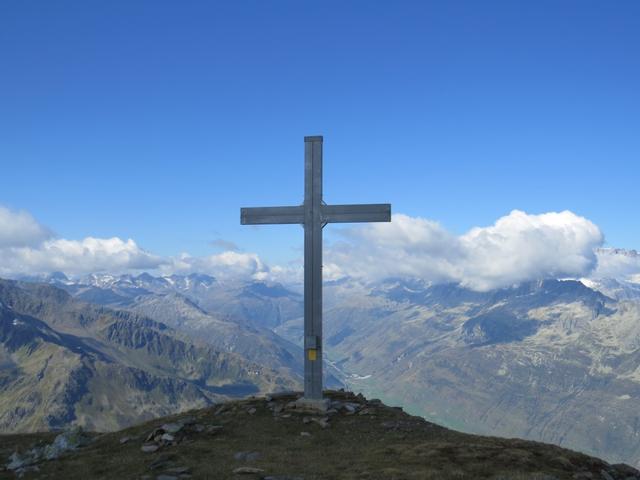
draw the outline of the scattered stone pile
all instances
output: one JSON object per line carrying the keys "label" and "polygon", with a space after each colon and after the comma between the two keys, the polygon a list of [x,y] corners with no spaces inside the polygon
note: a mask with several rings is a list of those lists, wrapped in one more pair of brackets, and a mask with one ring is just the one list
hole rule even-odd
{"label": "scattered stone pile", "polygon": [[[199,423],[195,417],[188,416],[179,419],[174,422],[167,423],[155,428],[147,434],[141,447],[141,451],[145,453],[152,453],[167,449],[178,444],[188,441],[189,437],[198,434],[214,435],[224,428],[220,425]],[[155,476],[147,475],[140,478],[143,480],[149,480],[154,478],[157,480],[173,480],[188,479],[193,478],[189,466],[174,466],[170,456],[163,456],[161,455],[152,462],[149,467],[153,471],[163,472]],[[133,439],[129,437],[124,437],[120,439],[120,443],[126,443]]]}
{"label": "scattered stone pile", "polygon": [[[197,422],[194,417],[185,417],[173,422],[164,424],[151,431],[146,437],[140,449],[146,453],[152,453],[164,448],[176,445],[186,440],[189,433],[194,434],[199,433],[214,434],[223,428],[221,425],[205,425]],[[120,439],[120,443],[125,443],[129,441],[130,437],[124,437]]]}
{"label": "scattered stone pile", "polygon": [[6,466],[7,470],[12,471],[21,478],[26,472],[35,472],[39,471],[38,464],[44,461],[56,459],[63,453],[70,450],[74,450],[91,442],[91,437],[84,432],[80,427],[74,427],[57,435],[51,444],[38,445],[22,453],[15,451],[9,458],[9,462]]}
{"label": "scattered stone pile", "polygon": [[275,419],[286,419],[296,415],[301,417],[303,424],[316,423],[323,428],[328,428],[332,417],[338,415],[375,415],[377,408],[383,403],[377,399],[366,400],[361,394],[355,395],[350,392],[341,391],[332,399],[325,399],[321,401],[307,401],[302,398],[302,392],[285,392],[268,395],[264,398],[267,408],[271,410]]}

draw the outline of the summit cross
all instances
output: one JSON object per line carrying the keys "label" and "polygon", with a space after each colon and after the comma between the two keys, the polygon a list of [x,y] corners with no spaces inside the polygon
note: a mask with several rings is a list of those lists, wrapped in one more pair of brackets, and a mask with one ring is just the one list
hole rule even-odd
{"label": "summit cross", "polygon": [[304,356],[304,398],[313,401],[322,400],[322,388],[323,384],[322,365],[322,228],[329,223],[374,222],[391,222],[391,204],[328,205],[324,203],[322,191],[323,136],[309,136],[304,138],[305,150],[305,187],[304,204],[297,206],[241,208],[241,224],[246,225],[269,224],[301,224],[304,228]]}

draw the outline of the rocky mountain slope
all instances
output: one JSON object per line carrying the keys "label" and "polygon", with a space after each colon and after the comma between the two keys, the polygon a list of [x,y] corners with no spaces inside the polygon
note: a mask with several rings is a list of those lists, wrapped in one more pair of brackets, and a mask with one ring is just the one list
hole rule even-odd
{"label": "rocky mountain slope", "polygon": [[[302,348],[274,333],[271,328],[291,319],[302,322],[302,299],[300,295],[277,284],[268,284],[261,282],[221,282],[210,276],[198,274],[157,277],[144,273],[137,276],[127,275],[118,276],[93,274],[72,282],[61,272],[48,277],[39,279],[64,289],[76,298],[111,307],[130,310],[166,324],[191,337],[210,344],[220,350],[238,353],[246,358],[302,380],[303,364]],[[340,372],[328,365],[326,369],[326,385],[331,388],[343,387]]]}
{"label": "rocky mountain slope", "polygon": [[119,478],[169,480],[193,478],[286,480],[354,479],[410,479],[577,480],[640,480],[640,472],[623,464],[612,465],[599,459],[551,445],[521,440],[463,434],[406,414],[400,409],[345,392],[327,392],[331,402],[327,412],[303,410],[295,401],[301,394],[287,393],[232,402],[171,417],[155,419],[119,432],[99,435],[83,435],[78,432],[39,435],[0,436],[0,458],[6,469],[1,478],[14,478],[17,473],[25,478],[80,479],[108,479]]}
{"label": "rocky mountain slope", "polygon": [[[602,456],[612,461],[640,462],[640,420],[636,404],[640,396],[640,303],[622,300],[615,300],[576,281],[549,280],[491,292],[473,292],[454,285],[429,286],[416,281],[396,280],[374,286],[350,285],[329,285],[326,291],[332,302],[325,315],[325,342],[329,357],[346,374],[351,388],[403,405],[412,412],[448,426],[475,433],[523,437],[557,444]],[[275,330],[292,341],[300,340],[302,333],[297,322],[288,322]]]}
{"label": "rocky mountain slope", "polygon": [[51,286],[0,280],[0,416],[0,432],[39,431],[77,424],[93,430],[109,430],[122,427],[144,419],[211,404],[227,397],[297,386],[299,379],[283,370],[277,371],[232,352],[218,350],[208,344],[194,340],[161,323],[131,312],[114,310],[77,301],[64,291]]}
{"label": "rocky mountain slope", "polygon": [[271,328],[291,319],[301,317],[303,310],[303,299],[301,295],[283,287],[282,285],[257,281],[220,281],[213,277],[204,274],[176,275],[157,277],[144,273],[137,276],[129,275],[116,276],[105,274],[92,274],[72,282],[63,274],[58,273],[43,279],[66,290],[76,298],[94,303],[115,306],[128,306],[135,302],[136,298],[153,294],[177,293],[187,298],[205,311],[221,319],[230,319],[239,323],[249,323]]}

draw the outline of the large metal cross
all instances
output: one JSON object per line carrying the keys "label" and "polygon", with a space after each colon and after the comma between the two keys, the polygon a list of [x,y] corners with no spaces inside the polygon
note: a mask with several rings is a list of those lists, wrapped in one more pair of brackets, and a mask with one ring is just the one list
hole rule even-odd
{"label": "large metal cross", "polygon": [[310,136],[304,138],[305,146],[305,193],[303,205],[297,206],[241,208],[241,225],[258,224],[303,224],[305,233],[304,250],[304,348],[305,352],[304,391],[305,399],[318,400],[322,399],[322,274],[322,228],[328,223],[367,222],[389,222],[391,218],[391,204],[328,205],[323,202],[322,185],[322,174],[323,136]]}

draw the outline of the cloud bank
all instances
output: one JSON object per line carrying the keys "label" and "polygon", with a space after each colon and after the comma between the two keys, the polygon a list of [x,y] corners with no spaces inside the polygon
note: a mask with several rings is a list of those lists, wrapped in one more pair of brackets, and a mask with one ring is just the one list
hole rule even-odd
{"label": "cloud bank", "polygon": [[53,239],[47,240],[36,246],[15,246],[7,248],[0,248],[0,274],[8,276],[26,274],[41,274],[56,271],[62,271],[71,275],[95,272],[111,272],[118,273],[131,270],[153,270],[165,264],[167,260],[149,253],[142,249],[131,239],[124,241],[116,237],[108,239],[88,237],[80,241],[61,239]]}
{"label": "cloud bank", "polygon": [[433,221],[395,214],[390,224],[373,224],[348,230],[344,233],[345,241],[337,243],[329,250],[327,258],[336,275],[346,275],[371,279],[398,276],[407,276],[421,278],[434,283],[455,282],[475,290],[485,290],[512,285],[523,281],[546,278],[579,277],[588,275],[596,265],[597,259],[594,250],[603,244],[604,237],[598,227],[588,220],[569,211],[530,215],[517,209],[487,227],[477,227],[460,236],[455,236]]}
{"label": "cloud bank", "polygon": [[227,279],[250,278],[258,280],[266,279],[269,274],[269,269],[262,261],[257,254],[251,253],[242,253],[230,250],[218,254],[201,257],[193,257],[186,253],[182,254],[176,258],[172,258],[161,270],[166,274],[173,273],[183,274],[192,273],[206,273],[222,279]]}
{"label": "cloud bank", "polygon": [[[452,234],[435,221],[399,214],[394,215],[392,223],[377,223],[351,227],[340,231],[340,240],[325,248],[323,269],[325,281],[348,277],[370,282],[390,277],[414,277],[433,283],[454,282],[475,290],[486,290],[513,285],[524,281],[547,278],[612,277],[640,281],[640,254],[621,255],[619,251],[601,248],[604,238],[599,228],[587,219],[568,211],[547,213],[536,215],[514,210],[489,226],[474,228],[462,235]],[[48,228],[40,224],[27,212],[17,212],[0,206],[0,276],[12,276],[42,274],[60,271],[73,275],[100,272],[119,273],[145,270],[159,274],[184,273],[206,273],[222,279],[246,279],[278,281],[284,283],[300,283],[302,279],[302,260],[286,266],[268,266],[256,253],[240,252],[235,244],[223,252],[206,256],[192,256],[186,253],[170,257],[154,255],[139,246],[131,239],[89,237],[79,240],[56,238]],[[214,246],[223,247],[221,241]]]}
{"label": "cloud bank", "polygon": [[598,262],[597,267],[591,275],[595,278],[614,278],[619,280],[623,280],[635,283],[640,283],[640,253],[634,250],[627,250],[608,248],[601,248],[596,251]]}
{"label": "cloud bank", "polygon": [[131,239],[124,241],[117,237],[106,239],[88,237],[82,240],[71,240],[56,238],[50,229],[40,224],[28,212],[16,212],[0,206],[0,275],[8,276],[42,274],[57,271],[62,271],[71,275],[105,271],[112,272],[120,272],[132,270],[155,269],[167,263],[167,259],[151,254],[141,248]]}

